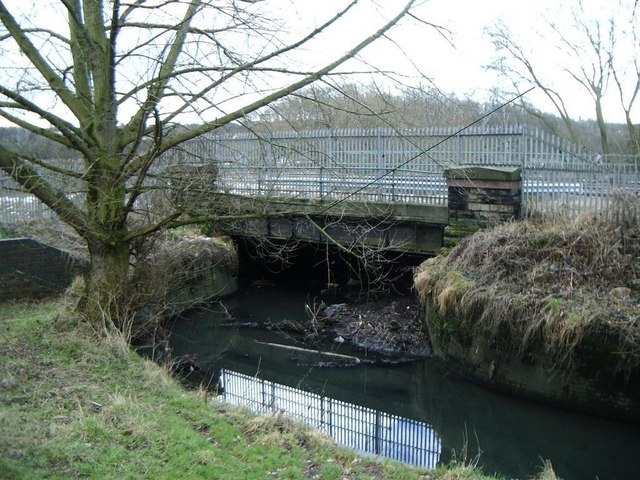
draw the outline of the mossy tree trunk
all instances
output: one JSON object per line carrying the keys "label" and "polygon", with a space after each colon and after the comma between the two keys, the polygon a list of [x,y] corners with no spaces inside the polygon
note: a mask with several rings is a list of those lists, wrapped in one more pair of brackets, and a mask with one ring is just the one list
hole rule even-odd
{"label": "mossy tree trunk", "polygon": [[80,311],[89,322],[97,326],[114,326],[123,332],[129,316],[131,289],[129,271],[129,245],[123,241],[110,245],[90,245],[90,267],[85,277],[85,288],[82,300],[79,305]]}

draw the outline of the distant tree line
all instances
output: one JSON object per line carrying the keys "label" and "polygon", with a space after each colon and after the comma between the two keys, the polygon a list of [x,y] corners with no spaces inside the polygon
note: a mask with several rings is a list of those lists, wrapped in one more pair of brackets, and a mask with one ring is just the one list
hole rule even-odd
{"label": "distant tree line", "polygon": [[[496,94],[489,101],[478,101],[468,97],[462,98],[451,93],[446,93],[433,86],[405,87],[394,90],[384,89],[374,84],[365,85],[349,83],[338,85],[313,86],[281,100],[275,104],[252,114],[245,120],[244,125],[251,129],[280,131],[295,130],[362,128],[376,128],[462,127],[475,121],[505,103],[505,95]],[[482,120],[481,126],[491,128],[523,125],[553,133],[568,142],[576,143],[586,151],[595,153],[602,150],[600,123],[596,120],[571,120],[573,135],[566,130],[566,120],[552,113],[544,113],[525,103],[508,105]],[[607,123],[609,154],[637,154],[633,142],[629,142],[629,131],[626,124]]]}
{"label": "distant tree line", "polygon": [[77,152],[65,146],[34,133],[26,129],[18,127],[4,127],[0,129],[0,145],[6,148],[23,152],[28,155],[39,158],[46,159],[65,159],[77,157]]}
{"label": "distant tree line", "polygon": [[[366,85],[351,83],[321,87],[312,86],[279,101],[219,130],[221,134],[252,130],[260,132],[269,131],[384,128],[396,129],[429,127],[458,128],[473,122],[500,106],[504,100],[499,94],[484,103],[468,97],[462,98],[450,93],[445,93],[434,87],[407,87],[394,91],[383,89],[374,84]],[[572,121],[573,137],[566,130],[566,120],[551,113],[541,113],[529,105],[525,108],[520,104],[508,105],[482,120],[480,125],[489,128],[495,128],[522,125],[543,130],[557,135],[570,143],[577,139],[584,152],[601,152],[600,123],[596,120],[582,120]],[[0,128],[0,145],[18,149],[26,154],[42,158],[66,159],[74,156],[75,151],[19,127]],[[634,149],[629,146],[628,129],[625,124],[607,123],[609,150],[610,154],[635,154]],[[172,129],[183,129],[175,124]]]}
{"label": "distant tree line", "polygon": [[[531,34],[523,36],[521,31],[515,31],[506,24],[499,22],[487,31],[495,47],[496,57],[488,67],[496,72],[504,82],[502,87],[505,97],[512,96],[534,85],[546,100],[548,107],[556,114],[552,117],[527,103],[520,104],[524,109],[537,118],[554,134],[568,138],[575,144],[581,144],[590,149],[595,148],[604,154],[620,153],[640,156],[640,128],[637,117],[640,94],[640,10],[638,0],[611,0],[604,9],[594,9],[594,5],[584,1],[559,3],[558,7],[544,15],[532,45]],[[578,93],[585,106],[591,111],[595,121],[576,121],[575,105],[569,100]],[[612,112],[606,108],[614,108],[624,119],[624,124],[611,124],[608,117]],[[569,21],[557,20],[568,15]],[[548,65],[550,56],[553,60],[553,66]]]}

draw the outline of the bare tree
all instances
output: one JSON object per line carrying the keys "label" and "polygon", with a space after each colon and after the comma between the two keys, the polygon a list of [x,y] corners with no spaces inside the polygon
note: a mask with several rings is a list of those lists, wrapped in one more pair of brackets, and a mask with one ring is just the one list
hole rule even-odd
{"label": "bare tree", "polygon": [[458,127],[469,123],[482,116],[491,105],[486,105],[468,98],[459,98],[453,94],[448,94],[431,85],[420,84],[416,86],[395,85],[391,88],[373,83],[363,85],[352,83],[337,82],[330,78],[321,85],[313,85],[281,100],[270,109],[265,109],[250,117],[252,128],[269,128],[275,130],[310,129],[334,129],[382,127],[395,129],[429,127]]}
{"label": "bare tree", "polygon": [[[490,67],[498,72],[511,83],[513,90],[518,92],[526,85],[535,84],[546,97],[562,121],[564,132],[543,112],[527,103],[521,105],[540,120],[554,133],[580,145],[585,143],[576,126],[576,115],[567,99],[578,91],[588,94],[598,128],[600,148],[604,154],[611,152],[608,124],[604,107],[606,98],[616,96],[625,115],[628,128],[628,144],[632,153],[639,153],[637,129],[631,117],[640,84],[637,15],[635,4],[626,0],[621,0],[612,4],[607,17],[590,16],[582,1],[577,2],[570,13],[571,21],[566,23],[548,18],[544,23],[546,28],[538,33],[534,45],[528,45],[522,41],[503,23],[496,24],[489,32],[499,55]],[[548,62],[549,57],[555,58],[555,69],[546,71],[542,65]],[[612,81],[615,85],[617,92],[610,92]]]}
{"label": "bare tree", "polygon": [[[30,155],[8,145],[0,145],[0,169],[52,209],[86,241],[91,259],[81,309],[89,321],[98,322],[105,315],[117,322],[124,313],[131,290],[130,254],[133,242],[171,226],[191,222],[178,201],[160,215],[139,215],[138,206],[152,185],[155,189],[167,187],[152,181],[162,155],[206,133],[219,129],[328,75],[384,34],[410,12],[415,0],[405,1],[379,29],[317,68],[299,67],[299,53],[339,24],[364,0],[352,0],[320,25],[296,38],[282,39],[282,27],[267,17],[268,2],[223,0],[53,0],[49,2],[0,2],[2,68],[0,88],[0,116],[7,122],[76,152],[80,160],[76,166]],[[68,184],[73,184],[77,196],[69,194]]]}
{"label": "bare tree", "polygon": [[611,50],[609,57],[609,67],[617,92],[620,104],[624,112],[628,135],[630,152],[640,153],[640,132],[637,125],[632,121],[632,111],[640,93],[640,52],[640,32],[637,26],[639,20],[638,2],[636,0],[630,13],[630,27],[621,33],[626,40],[626,44],[631,46],[631,50],[614,54],[618,40],[617,27],[613,20],[610,20]]}

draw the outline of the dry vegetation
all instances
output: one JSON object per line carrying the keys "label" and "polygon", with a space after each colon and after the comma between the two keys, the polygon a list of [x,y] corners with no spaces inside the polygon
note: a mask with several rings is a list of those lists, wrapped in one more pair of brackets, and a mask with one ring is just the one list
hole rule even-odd
{"label": "dry vegetation", "polygon": [[480,232],[464,240],[445,257],[430,259],[422,265],[416,275],[416,287],[423,300],[428,296],[440,315],[456,317],[469,332],[481,330],[484,335],[497,341],[519,342],[518,348],[525,350],[531,342],[541,340],[557,361],[570,361],[572,352],[589,329],[594,328],[620,339],[620,369],[632,369],[640,365],[640,225],[637,221],[629,222],[604,220],[590,215],[585,215],[575,220],[559,218],[505,224],[490,231]]}
{"label": "dry vegetation", "polygon": [[134,281],[144,286],[149,285],[155,290],[172,284],[179,285],[192,279],[201,277],[211,265],[219,265],[235,275],[238,267],[236,254],[231,242],[218,238],[204,236],[195,232],[181,231],[177,233],[166,233],[151,241],[142,243],[139,250],[135,252],[138,262]]}

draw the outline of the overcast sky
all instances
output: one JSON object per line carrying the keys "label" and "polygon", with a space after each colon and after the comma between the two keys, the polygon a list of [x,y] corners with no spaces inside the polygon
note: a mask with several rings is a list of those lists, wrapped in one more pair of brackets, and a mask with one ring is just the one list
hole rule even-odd
{"label": "overcast sky", "polygon": [[[492,89],[501,87],[496,75],[484,68],[495,56],[494,48],[485,31],[500,19],[511,28],[540,64],[541,74],[558,82],[574,118],[594,118],[593,101],[573,83],[564,82],[555,49],[541,33],[550,19],[562,26],[571,22],[567,12],[580,0],[419,0],[413,12],[418,19],[446,28],[451,34],[449,42],[435,29],[413,18],[406,18],[389,33],[389,39],[382,39],[370,46],[361,56],[368,63],[402,76],[402,82],[409,84],[425,84],[428,77],[443,91],[480,100],[487,100]],[[402,8],[406,0],[362,0],[355,11],[345,18],[329,34],[321,36],[316,43],[307,46],[296,58],[303,70],[325,64],[334,59],[377,29]],[[282,30],[274,26],[274,37],[283,42],[296,38],[329,18],[350,0],[265,0],[254,4],[240,4],[258,12],[263,11],[276,22],[283,20]],[[67,23],[59,0],[40,0],[29,2],[22,0],[4,0],[5,4],[25,11],[37,21],[44,15],[46,27],[57,28],[59,23]],[[620,0],[582,0],[589,15],[605,19],[613,10],[612,6]],[[526,99],[549,112],[552,108],[539,89],[527,95]],[[624,121],[620,109],[610,105],[606,106],[607,121]],[[342,67],[347,70],[369,68],[365,65],[352,62]],[[4,61],[7,75],[13,66],[12,60],[5,55]],[[635,108],[634,117],[637,122],[640,115],[640,98]],[[570,58],[574,69],[581,64],[582,58]],[[30,8],[36,3],[41,6],[50,5],[54,10]],[[637,55],[640,45],[631,45]],[[158,8],[153,14],[168,13]],[[622,19],[618,27],[628,27]],[[253,44],[246,48],[260,48]],[[628,51],[626,55],[631,58],[633,54]]]}
{"label": "overcast sky", "polygon": [[[390,35],[398,44],[382,41],[368,48],[363,57],[381,67],[415,76],[418,71],[431,78],[441,90],[462,96],[469,95],[479,99],[487,98],[491,90],[500,86],[495,74],[483,68],[495,58],[495,50],[485,30],[501,20],[519,36],[525,47],[530,49],[540,63],[540,71],[561,83],[565,89],[565,96],[575,117],[594,118],[593,104],[586,91],[581,91],[575,84],[564,82],[559,72],[558,58],[554,49],[541,34],[550,20],[562,25],[571,23],[569,11],[579,0],[539,0],[528,2],[517,0],[423,0],[414,11],[419,18],[446,28],[451,32],[452,46],[432,29],[408,19],[392,31]],[[392,16],[405,3],[400,0],[379,0],[345,23],[340,31],[324,41],[323,52],[332,52],[351,44],[381,23],[381,18]],[[308,1],[304,0],[269,0],[276,3],[287,4],[291,7],[288,13],[296,18],[300,25],[317,22],[330,12],[332,6],[347,3],[339,0]],[[602,19],[611,14],[614,0],[583,0],[584,9],[593,17]],[[526,99],[547,110],[552,108],[539,90],[529,94]],[[622,112],[610,103],[607,109],[607,118],[623,122]],[[635,109],[636,119],[640,113],[638,104]],[[620,28],[625,27],[624,21],[619,20]],[[574,59],[577,65],[580,59]]]}

